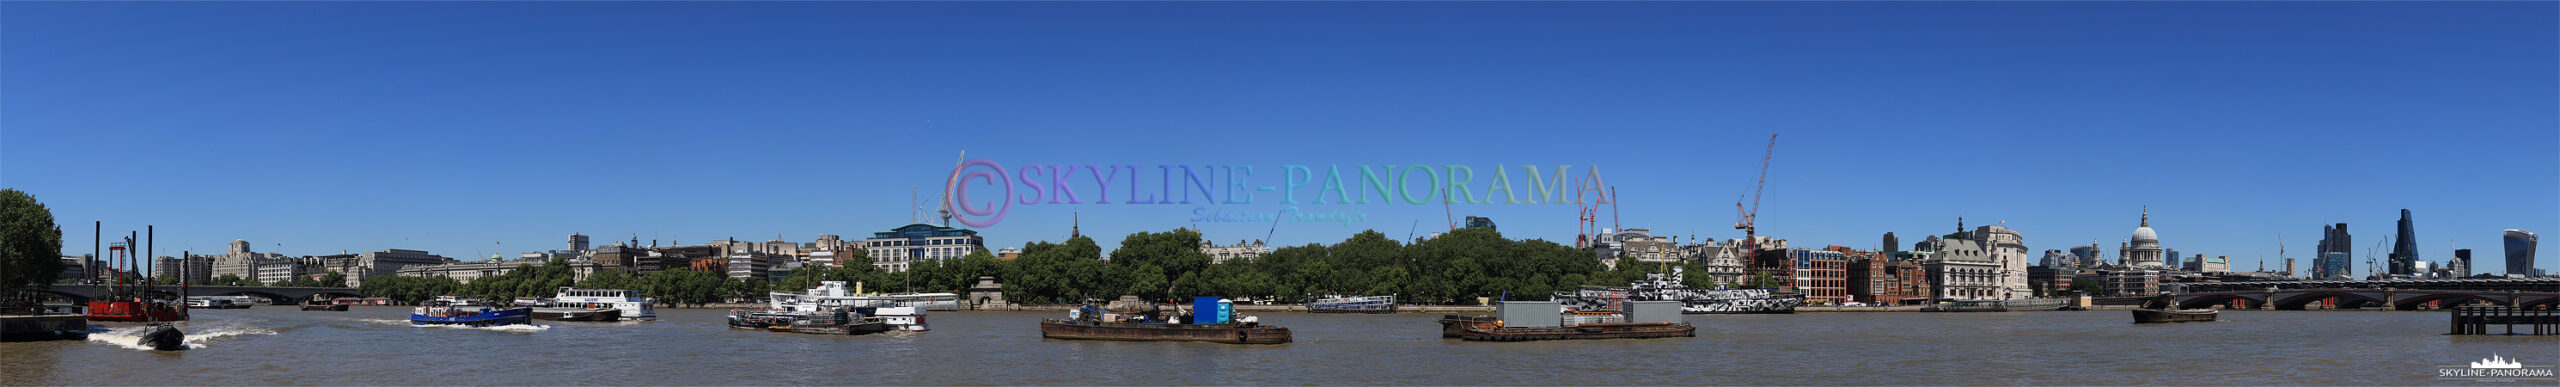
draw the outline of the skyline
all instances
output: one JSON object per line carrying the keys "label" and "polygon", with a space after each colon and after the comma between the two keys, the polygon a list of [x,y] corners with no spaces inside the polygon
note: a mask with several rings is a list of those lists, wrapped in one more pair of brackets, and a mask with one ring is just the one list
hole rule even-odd
{"label": "skyline", "polygon": [[[2023,233],[2031,254],[2097,241],[2110,261],[2146,206],[2165,248],[2230,258],[2233,270],[2279,269],[2276,241],[2308,272],[2321,225],[2348,222],[2360,245],[2382,241],[2403,208],[2412,210],[2420,256],[2441,263],[2457,248],[2475,249],[2474,273],[2503,267],[2500,230],[2560,231],[2560,39],[2553,3],[1998,3],[1344,4],[466,3],[6,3],[0,15],[0,185],[28,191],[54,210],[70,255],[86,254],[90,220],[115,233],[158,225],[159,255],[220,252],[233,238],[294,256],[411,248],[463,259],[562,248],[569,232],[611,241],[810,240],[825,232],[856,240],[909,222],[911,185],[928,213],[959,154],[1021,165],[1254,165],[1258,185],[1274,185],[1283,165],[1597,166],[1620,194],[1619,224],[1683,238],[1737,239],[1731,197],[1748,194],[1770,132],[1778,133],[1758,229],[1801,246],[1870,248],[1888,231],[1908,244],[1954,227],[2004,224]],[[1416,204],[1305,207],[1363,213],[1363,223],[1199,223],[1205,237],[1220,245],[1272,236],[1273,247],[1336,242],[1366,228],[1403,240],[1459,216],[1490,216],[1509,238],[1573,242],[1572,205]],[[1108,252],[1127,233],[1188,227],[1194,206],[1018,205],[1000,225],[979,229],[992,249],[1065,239],[1072,218]],[[1279,196],[1266,192],[1234,210],[1274,211]],[[2543,245],[2536,267],[2560,267]]]}

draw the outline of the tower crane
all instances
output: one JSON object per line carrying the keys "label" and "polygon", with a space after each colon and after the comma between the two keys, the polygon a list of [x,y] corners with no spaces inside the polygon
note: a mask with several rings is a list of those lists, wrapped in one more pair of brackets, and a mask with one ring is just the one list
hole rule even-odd
{"label": "tower crane", "polygon": [[1757,266],[1759,245],[1756,239],[1756,222],[1757,210],[1764,187],[1769,164],[1774,152],[1774,146],[1778,133],[1773,133],[1764,152],[1763,163],[1755,180],[1750,207],[1745,207],[1737,198],[1737,220],[1734,227],[1746,231],[1746,237],[1743,242],[1749,245],[1746,257]]}

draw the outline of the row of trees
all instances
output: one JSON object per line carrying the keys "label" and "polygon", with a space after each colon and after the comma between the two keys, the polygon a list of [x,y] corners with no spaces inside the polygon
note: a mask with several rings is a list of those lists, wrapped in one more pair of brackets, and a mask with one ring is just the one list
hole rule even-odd
{"label": "row of trees", "polygon": [[387,275],[367,277],[359,291],[367,295],[414,303],[442,296],[455,296],[507,301],[519,297],[551,297],[562,287],[570,287],[634,290],[665,303],[696,305],[721,301],[761,299],[771,288],[767,281],[728,278],[720,274],[684,269],[670,269],[643,276],[631,276],[615,271],[597,272],[580,281],[565,260],[555,259],[541,265],[522,265],[501,275],[477,278],[467,284],[448,277],[418,277]]}
{"label": "row of trees", "polygon": [[[1195,230],[1179,229],[1167,232],[1142,232],[1130,235],[1104,261],[1101,249],[1089,238],[1078,236],[1062,243],[1032,242],[1016,260],[998,260],[982,251],[956,260],[931,260],[915,263],[907,273],[887,273],[872,269],[864,255],[852,254],[846,267],[796,272],[779,286],[783,289],[803,289],[823,280],[864,281],[874,289],[929,292],[960,292],[978,276],[1001,277],[1007,299],[1019,303],[1070,303],[1128,295],[1154,299],[1209,296],[1295,301],[1322,295],[1401,295],[1404,302],[1469,303],[1476,297],[1546,300],[1552,293],[1585,285],[1623,286],[1648,274],[1669,270],[1666,266],[1622,259],[1613,271],[1591,258],[1590,252],[1542,240],[1512,241],[1489,229],[1460,229],[1437,238],[1407,244],[1368,230],[1335,244],[1282,247],[1260,257],[1215,263],[1198,249],[1201,237]],[[1686,276],[1689,287],[1713,287],[1707,276]],[[1703,274],[1703,266],[1690,266],[1685,270]]]}
{"label": "row of trees", "polygon": [[[1620,286],[1670,268],[1623,258],[1609,270],[1586,251],[1542,240],[1510,241],[1491,229],[1462,229],[1434,238],[1405,244],[1374,231],[1360,232],[1339,243],[1282,247],[1255,259],[1237,259],[1216,263],[1198,248],[1202,237],[1194,230],[1129,234],[1105,261],[1100,247],[1090,238],[1078,236],[1060,243],[1032,242],[1017,259],[999,260],[982,250],[957,259],[916,261],[907,271],[893,273],[877,269],[865,253],[853,250],[838,258],[843,266],[801,268],[775,283],[684,269],[669,269],[640,277],[607,270],[576,282],[566,262],[522,266],[503,275],[479,278],[465,285],[451,279],[386,276],[368,277],[362,292],[412,303],[446,294],[493,299],[551,295],[561,286],[634,290],[669,303],[686,304],[758,300],[774,289],[794,291],[816,287],[822,281],[859,282],[869,291],[960,293],[979,276],[1000,277],[1007,300],[1033,304],[1070,303],[1132,295],[1154,300],[1206,296],[1294,301],[1325,295],[1400,295],[1402,301],[1446,304],[1473,303],[1476,297],[1542,300],[1582,285]],[[1705,275],[1686,276],[1687,286],[1704,288],[1716,285]],[[1750,283],[1774,284],[1774,279],[1763,278]],[[1703,274],[1703,267],[1691,266],[1685,270]]]}

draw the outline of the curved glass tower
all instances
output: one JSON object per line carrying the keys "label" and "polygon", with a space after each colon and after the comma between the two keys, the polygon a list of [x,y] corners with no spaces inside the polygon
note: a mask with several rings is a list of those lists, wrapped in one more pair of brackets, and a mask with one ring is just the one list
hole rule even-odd
{"label": "curved glass tower", "polygon": [[2504,243],[2506,255],[2506,273],[2516,275],[2533,275],[2534,255],[2539,236],[2532,232],[2516,229],[2506,229],[2504,233]]}

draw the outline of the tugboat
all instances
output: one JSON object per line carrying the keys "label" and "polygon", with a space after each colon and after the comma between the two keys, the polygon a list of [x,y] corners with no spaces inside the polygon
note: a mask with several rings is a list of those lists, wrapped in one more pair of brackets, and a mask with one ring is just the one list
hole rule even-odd
{"label": "tugboat", "polygon": [[1694,337],[1696,327],[1680,320],[1680,304],[1672,301],[1622,301],[1618,312],[1577,311],[1558,301],[1531,302],[1525,301],[1507,301],[1497,304],[1496,315],[1470,318],[1442,318],[1443,338],[1454,331],[1460,339],[1467,341],[1490,341],[1503,342],[1580,339],[1622,339]]}
{"label": "tugboat", "polygon": [[2145,302],[2144,308],[2131,310],[2136,324],[2157,323],[2205,322],[2215,321],[2218,317],[2218,310],[2212,309],[2180,309],[2176,307],[2173,294],[2163,293]]}
{"label": "tugboat", "polygon": [[472,327],[486,327],[508,325],[523,325],[531,323],[531,308],[500,308],[461,306],[454,303],[435,302],[430,305],[418,307],[409,319],[415,325],[456,325]]}
{"label": "tugboat", "polygon": [[1394,295],[1384,296],[1364,296],[1346,297],[1337,295],[1316,300],[1308,305],[1308,312],[1313,313],[1356,313],[1389,314],[1396,312],[1397,308]]}
{"label": "tugboat", "polygon": [[1193,341],[1232,344],[1281,344],[1293,341],[1289,328],[1260,325],[1256,316],[1233,317],[1232,301],[1216,297],[1195,297],[1191,314],[1156,311],[1140,314],[1126,314],[1107,312],[1094,305],[1087,305],[1071,311],[1067,319],[1044,319],[1040,324],[1042,338],[1080,340],[1177,341]]}

